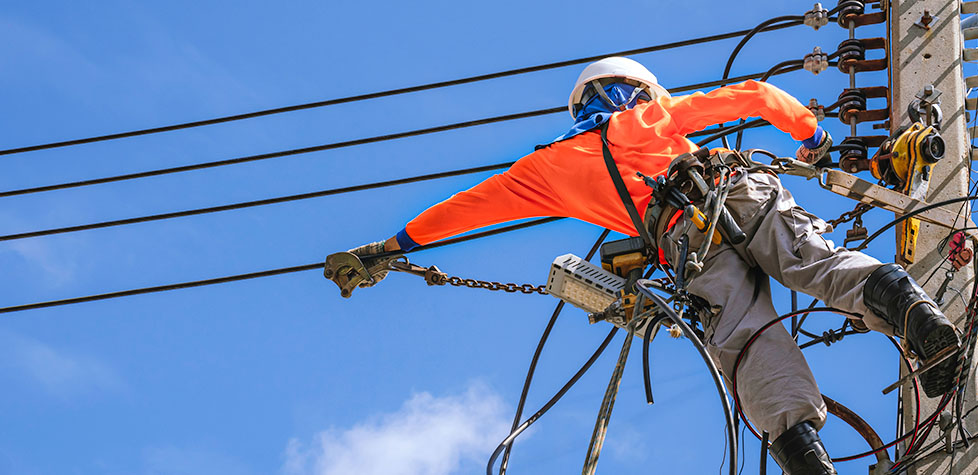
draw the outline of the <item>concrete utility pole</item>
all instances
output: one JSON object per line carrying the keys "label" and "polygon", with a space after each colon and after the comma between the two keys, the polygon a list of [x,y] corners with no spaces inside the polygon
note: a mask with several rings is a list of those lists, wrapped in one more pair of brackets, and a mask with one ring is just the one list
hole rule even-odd
{"label": "concrete utility pole", "polygon": [[[968,195],[971,154],[965,107],[966,87],[962,74],[963,38],[960,24],[962,12],[978,11],[978,2],[962,3],[958,0],[890,0],[888,30],[891,85],[891,134],[899,127],[911,124],[907,108],[928,85],[932,85],[942,93],[940,98],[943,115],[941,134],[946,144],[945,157],[935,165],[926,200],[930,202]],[[942,254],[938,249],[940,241],[948,235],[948,229],[921,222],[914,263],[907,265],[910,274],[922,284],[942,263],[946,263],[947,247]],[[953,455],[943,451],[913,466],[908,474],[947,474],[953,456],[953,473],[978,474],[978,439],[969,448],[956,450]],[[943,311],[961,330],[974,278],[974,273],[971,264],[955,273],[944,296]],[[912,430],[915,411],[911,385],[903,385],[903,432]],[[937,270],[924,288],[934,297],[945,278],[945,270]],[[973,376],[967,385],[964,411],[975,405],[976,383]],[[924,418],[935,410],[939,399],[926,399],[921,391],[921,414]],[[936,424],[927,442],[943,438],[946,433],[958,437],[957,432],[943,432]],[[978,432],[978,410],[965,420],[966,427]],[[966,205],[956,226],[963,227],[969,220],[971,206]],[[955,212],[962,208],[960,204],[947,206]],[[953,404],[946,409],[953,415]],[[907,447],[902,443],[900,453]],[[945,447],[942,442],[934,447]],[[906,372],[901,365],[901,374]]]}

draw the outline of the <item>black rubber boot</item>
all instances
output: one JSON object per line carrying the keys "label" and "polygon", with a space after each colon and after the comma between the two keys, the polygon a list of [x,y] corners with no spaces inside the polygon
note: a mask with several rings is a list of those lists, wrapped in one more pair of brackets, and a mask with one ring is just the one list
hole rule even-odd
{"label": "black rubber boot", "polygon": [[[874,271],[868,278],[864,287],[864,301],[869,308],[893,327],[897,336],[903,336],[909,344],[912,351],[922,358],[924,363],[930,358],[949,347],[960,348],[960,343],[955,328],[915,281],[902,267],[896,264],[887,264]],[[956,356],[951,356],[935,367],[919,375],[925,394],[931,398],[940,396],[952,388],[957,369],[958,360]]]}
{"label": "black rubber boot", "polygon": [[770,453],[782,469],[786,475],[838,475],[812,423],[807,420],[790,428],[779,436],[771,445]]}

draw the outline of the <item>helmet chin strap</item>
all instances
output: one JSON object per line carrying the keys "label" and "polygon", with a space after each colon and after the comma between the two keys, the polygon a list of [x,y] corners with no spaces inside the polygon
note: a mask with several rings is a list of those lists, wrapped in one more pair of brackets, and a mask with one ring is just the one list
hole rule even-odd
{"label": "helmet chin strap", "polygon": [[[611,106],[619,109],[619,111],[624,111],[631,102],[636,99],[641,92],[646,90],[646,87],[636,87],[634,88],[630,97],[621,104],[616,104],[608,95],[598,80],[596,79],[591,82],[591,86],[595,89],[597,93],[605,102]],[[652,96],[654,95],[650,94],[648,95]]]}

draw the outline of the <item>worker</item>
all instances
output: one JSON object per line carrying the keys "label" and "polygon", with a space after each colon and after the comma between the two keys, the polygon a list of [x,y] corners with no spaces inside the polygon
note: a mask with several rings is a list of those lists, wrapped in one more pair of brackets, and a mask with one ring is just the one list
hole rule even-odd
{"label": "worker", "polygon": [[[626,58],[609,57],[586,66],[569,97],[569,110],[575,122],[570,131],[517,161],[510,169],[425,210],[392,238],[353,249],[368,268],[397,256],[371,258],[382,252],[405,251],[477,228],[518,219],[549,216],[572,217],[631,236],[638,233],[604,163],[602,132],[635,208],[647,211],[651,199],[650,190],[636,174],[663,175],[673,158],[698,149],[685,135],[713,124],[758,116],[802,142],[795,156],[810,165],[826,158],[832,141],[810,110],[779,88],[764,82],[749,81],[674,98],[642,64]],[[709,354],[720,365],[729,386],[736,357],[752,334],[778,316],[773,306],[768,275],[788,288],[812,295],[829,305],[861,316],[864,327],[905,338],[912,350],[924,360],[959,342],[954,327],[901,265],[884,264],[865,254],[836,247],[819,234],[827,230],[827,223],[798,206],[776,176],[765,173],[748,173],[741,169],[733,174],[725,206],[748,237],[736,246],[725,240],[710,251],[701,270],[689,281],[686,291],[707,301],[713,314],[703,322]],[[787,474],[837,474],[817,433],[826,420],[826,408],[813,375],[795,341],[783,326],[776,325],[755,341],[739,367],[738,386],[745,415],[772,437],[771,454]],[[690,249],[697,249],[704,238],[681,217],[666,233],[652,237],[668,263],[676,264],[678,239],[686,232]],[[920,376],[926,395],[936,397],[951,389],[957,358],[951,358]],[[381,268],[363,286],[375,285],[387,274]]]}

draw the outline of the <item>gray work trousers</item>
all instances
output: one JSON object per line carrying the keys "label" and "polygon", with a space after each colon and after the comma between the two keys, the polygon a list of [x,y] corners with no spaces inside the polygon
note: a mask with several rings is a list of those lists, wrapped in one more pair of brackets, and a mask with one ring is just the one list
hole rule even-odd
{"label": "gray work trousers", "polygon": [[[828,227],[825,222],[798,206],[777,177],[763,173],[738,173],[733,179],[726,206],[748,237],[742,244],[732,246],[725,241],[709,252],[702,271],[694,276],[687,286],[689,292],[706,300],[715,312],[704,323],[708,351],[720,367],[729,389],[735,360],[749,338],[760,328],[778,317],[772,302],[768,276],[773,277],[784,286],[820,299],[827,305],[863,315],[868,328],[892,334],[892,329],[865,306],[862,296],[865,279],[882,263],[870,256],[835,246],[820,235]],[[788,428],[807,420],[821,428],[826,419],[826,408],[814,378],[799,348],[783,325],[773,325],[752,344],[738,369],[737,380],[740,401],[746,415],[759,429],[768,431],[772,441]],[[657,239],[668,261],[672,264],[678,254],[677,243],[680,236],[688,231],[691,252],[700,248],[704,235],[682,218],[670,231]]]}

